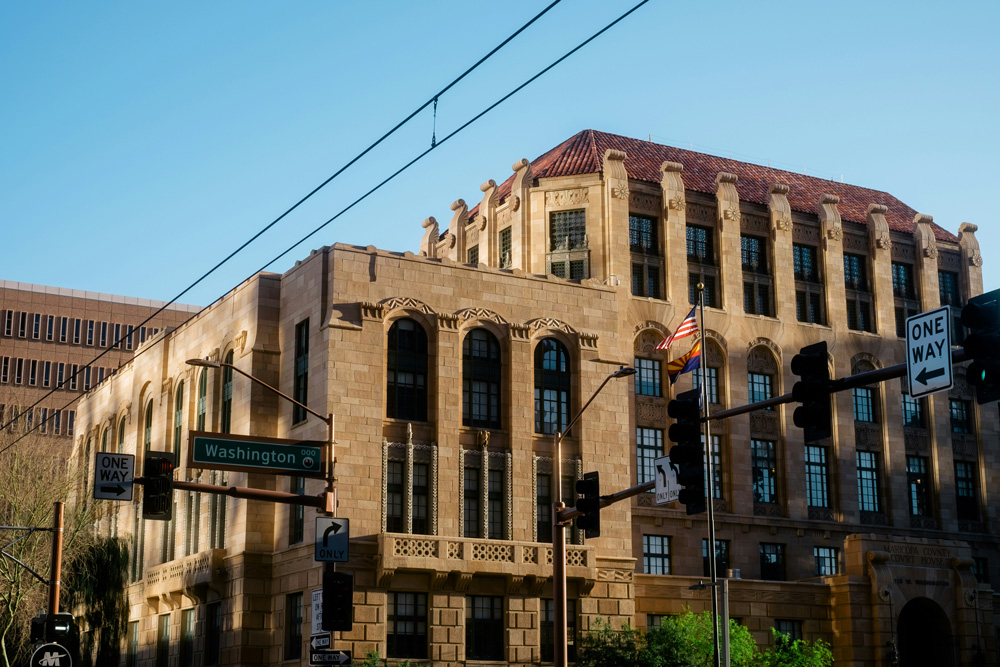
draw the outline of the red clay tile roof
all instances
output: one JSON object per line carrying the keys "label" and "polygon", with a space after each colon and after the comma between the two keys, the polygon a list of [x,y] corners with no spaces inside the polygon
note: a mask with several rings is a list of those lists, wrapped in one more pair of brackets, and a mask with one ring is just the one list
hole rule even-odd
{"label": "red clay tile roof", "polygon": [[[683,164],[682,178],[687,189],[712,195],[716,193],[715,177],[720,172],[731,172],[739,177],[736,186],[741,200],[767,206],[771,184],[780,183],[789,186],[787,197],[792,210],[816,215],[820,194],[835,194],[841,199],[838,207],[842,220],[866,225],[868,204],[883,204],[889,208],[885,216],[890,230],[911,234],[916,211],[888,193],[829,180],[714,156],[593,130],[584,130],[532,161],[531,168],[533,178],[548,178],[600,172],[605,151],[609,148],[626,152],[625,167],[630,179],[659,184],[661,179],[660,166],[665,160]],[[933,228],[937,240],[957,243],[957,236],[935,224]],[[513,175],[497,188],[501,200],[510,194]],[[478,205],[469,213],[475,215]]]}

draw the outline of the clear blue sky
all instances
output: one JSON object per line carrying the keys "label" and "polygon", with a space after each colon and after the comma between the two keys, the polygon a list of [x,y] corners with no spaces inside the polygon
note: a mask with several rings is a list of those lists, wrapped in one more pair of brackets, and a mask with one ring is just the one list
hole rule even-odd
{"label": "clear blue sky", "polygon": [[[540,10],[544,2],[242,2],[6,2],[0,8],[0,279],[168,300]],[[1000,227],[997,223],[1000,70],[1000,3],[861,2],[707,3],[652,0],[637,13],[462,133],[357,208],[269,267],[280,272],[314,248],[337,241],[417,251],[423,219],[432,214],[446,227],[454,199],[478,203],[482,181],[506,179],[515,160],[537,156],[581,129],[591,128],[669,143],[888,191],[954,233],[964,220],[979,225],[986,289],[1000,288]],[[566,0],[440,101],[436,123],[439,138],[631,6],[632,2]],[[430,144],[432,118],[429,110],[180,301],[205,305],[231,288]]]}

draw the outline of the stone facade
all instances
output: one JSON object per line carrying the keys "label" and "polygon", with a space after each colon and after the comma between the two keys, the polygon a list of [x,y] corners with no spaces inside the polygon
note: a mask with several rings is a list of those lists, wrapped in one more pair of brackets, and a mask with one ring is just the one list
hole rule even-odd
{"label": "stone facade", "polygon": [[[566,414],[571,417],[618,367],[643,364],[641,380],[612,380],[561,444],[567,482],[596,469],[604,494],[644,482],[648,437],[663,453],[667,400],[692,382],[687,374],[672,389],[661,365],[689,348],[684,340],[665,353],[654,348],[690,310],[690,285],[698,280],[715,292],[705,318],[707,366],[715,369],[713,412],[759,398],[764,377],[773,397],[792,390],[789,361],[802,345],[827,340],[835,377],[903,362],[903,342],[896,334],[896,309],[915,301],[916,313],[940,304],[939,271],[954,276],[961,300],[982,291],[975,227],[963,225],[957,238],[918,214],[900,223],[900,202],[882,193],[597,133],[573,138],[533,162],[519,160],[505,183],[485,182],[478,207],[456,200],[447,232],[428,217],[418,254],[342,245],[320,248],[282,275],[258,274],[193,320],[172,331],[80,402],[78,450],[107,423],[126,423],[125,451],[177,450],[182,462],[176,478],[285,491],[300,489],[289,476],[204,471],[186,465],[187,433],[204,420],[204,430],[323,441],[326,426],[313,417],[295,420],[291,404],[240,377],[184,364],[194,357],[228,362],[335,417],[337,514],[351,519],[351,560],[340,568],[355,574],[354,630],[333,635],[335,647],[445,665],[543,663],[551,595],[551,547],[544,518],[553,469],[553,435],[539,432],[535,392],[547,379],[535,356],[544,344],[567,351]],[[732,612],[765,644],[772,625],[833,643],[837,665],[889,664],[886,645],[934,632],[947,640],[953,664],[967,664],[978,647],[996,664],[990,575],[997,576],[997,410],[975,405],[959,369],[956,388],[920,404],[921,421],[906,428],[898,380],[835,396],[833,438],[807,453],[789,405],[712,423],[719,442],[718,539],[727,543]],[[136,664],[153,666],[163,632],[171,660],[192,653],[205,664],[307,664],[311,592],[320,587],[321,565],[313,561],[315,510],[175,491],[175,520],[165,524],[135,521],[138,504],[109,507],[100,529],[130,534],[143,553],[130,590]],[[586,541],[573,529],[567,553],[573,634],[588,629],[597,617],[644,627],[666,614],[709,608],[708,596],[688,588],[702,579],[705,515],[691,517],[644,494],[602,510],[602,537]],[[478,395],[468,345],[474,335],[496,343],[500,361]],[[413,357],[402,342],[404,326],[426,337],[426,353]],[[911,266],[914,293],[892,289],[897,264]],[[912,619],[931,607],[943,611],[944,625],[926,630]],[[875,462],[875,481],[860,498],[861,459]],[[802,247],[812,248],[816,280],[803,279]],[[851,257],[862,259],[865,283],[850,282]],[[908,456],[928,466],[919,480],[907,472]],[[958,499],[958,479],[972,486],[972,501]],[[910,503],[915,489],[928,492],[916,515]],[[305,480],[304,493],[319,494],[323,481]],[[955,406],[967,409],[966,422],[956,423]],[[740,261],[756,248],[763,262]],[[751,455],[764,442],[770,458]]]}

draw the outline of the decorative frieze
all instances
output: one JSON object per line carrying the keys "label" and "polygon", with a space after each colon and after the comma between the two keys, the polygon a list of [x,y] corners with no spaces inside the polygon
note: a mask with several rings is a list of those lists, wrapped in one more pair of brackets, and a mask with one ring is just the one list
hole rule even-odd
{"label": "decorative frieze", "polygon": [[715,207],[702,204],[687,202],[686,216],[687,222],[698,222],[711,225],[715,220]]}
{"label": "decorative frieze", "polygon": [[660,426],[666,423],[666,402],[664,398],[647,396],[637,396],[635,397],[636,413],[636,420],[639,425],[654,426]]}
{"label": "decorative frieze", "polygon": [[428,305],[418,300],[411,297],[393,297],[380,301],[384,313],[390,313],[397,309],[403,309],[414,310],[429,315],[435,313]]}
{"label": "decorative frieze", "polygon": [[549,206],[570,206],[581,205],[589,203],[589,195],[587,189],[575,189],[571,190],[564,190],[545,192],[545,202]]}
{"label": "decorative frieze", "polygon": [[869,248],[867,239],[863,234],[849,233],[844,233],[843,240],[844,251],[864,254],[868,252]]}
{"label": "decorative frieze", "polygon": [[741,231],[747,233],[763,235],[767,234],[770,226],[767,218],[763,216],[749,213],[744,213],[740,219]]}
{"label": "decorative frieze", "polygon": [[794,221],[792,229],[792,238],[795,243],[810,245],[819,245],[820,239],[820,232],[819,227],[801,222]]}
{"label": "decorative frieze", "polygon": [[640,212],[650,213],[655,215],[661,213],[660,196],[632,190],[630,195],[629,202],[630,209]]}
{"label": "decorative frieze", "polygon": [[463,322],[468,322],[473,320],[480,321],[489,321],[505,327],[508,323],[502,316],[491,310],[480,307],[472,307],[458,311],[455,315]]}

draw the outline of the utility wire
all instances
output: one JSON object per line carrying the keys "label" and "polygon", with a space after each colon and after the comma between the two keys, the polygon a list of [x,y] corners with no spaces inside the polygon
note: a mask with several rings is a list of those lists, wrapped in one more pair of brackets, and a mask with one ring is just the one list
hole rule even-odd
{"label": "utility wire", "polygon": [[[265,226],[205,273],[139,324],[136,329],[147,324],[235,256],[286,217],[323,188],[429,106],[434,105],[436,121],[436,110],[439,97],[446,93],[560,2],[562,0],[554,0],[550,4],[524,24],[466,70],[394,126],[276,218]],[[1,430],[16,422],[27,410],[32,410],[47,398],[107,354],[127,337],[124,333],[119,339],[88,363],[78,368],[77,372],[70,376],[31,405],[12,417],[10,421],[0,426]],[[75,402],[75,398],[60,409],[64,409]],[[195,317],[206,309],[202,309],[191,318]],[[133,359],[140,355],[136,354]]]}
{"label": "utility wire", "polygon": [[[430,147],[419,154],[337,213],[273,258],[256,271],[250,274],[241,284],[267,268],[346,213],[446,142],[458,134],[555,67],[622,21],[650,0],[641,0],[640,2],[601,29],[484,109]],[[192,320],[213,306],[224,298],[224,294],[187,320]],[[32,432],[28,431],[0,450],[1,454]],[[80,396],[76,396],[60,409],[67,408],[78,400]],[[143,324],[163,310],[163,308],[146,320]],[[149,349],[138,352],[135,357]],[[100,359],[107,351],[94,360]],[[38,428],[36,424],[32,431]]]}

